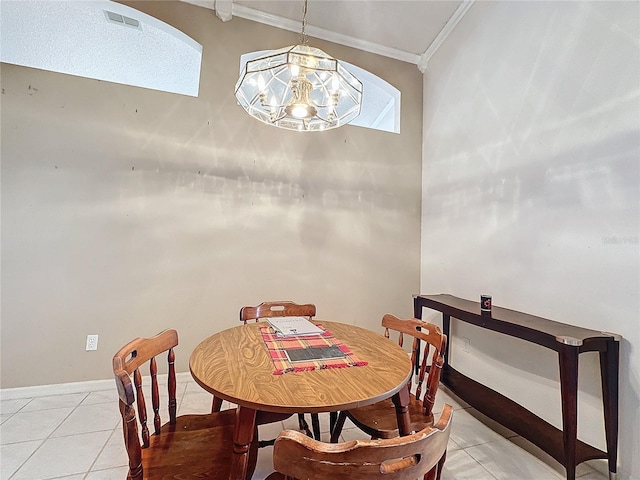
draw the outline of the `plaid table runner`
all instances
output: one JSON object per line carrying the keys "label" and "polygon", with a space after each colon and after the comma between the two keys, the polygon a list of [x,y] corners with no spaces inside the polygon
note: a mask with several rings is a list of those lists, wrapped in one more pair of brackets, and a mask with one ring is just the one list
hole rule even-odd
{"label": "plaid table runner", "polygon": [[[359,360],[350,350],[347,346],[338,341],[329,331],[325,330],[323,334],[311,336],[289,337],[278,337],[270,326],[263,326],[259,328],[275,367],[274,375],[280,375],[290,372],[296,372],[330,368],[342,368],[356,366],[366,366],[368,362]],[[345,354],[344,358],[325,359],[291,362],[287,357],[285,350],[302,349],[312,347],[330,347],[333,346],[337,347]],[[320,324],[319,327],[324,329]]]}

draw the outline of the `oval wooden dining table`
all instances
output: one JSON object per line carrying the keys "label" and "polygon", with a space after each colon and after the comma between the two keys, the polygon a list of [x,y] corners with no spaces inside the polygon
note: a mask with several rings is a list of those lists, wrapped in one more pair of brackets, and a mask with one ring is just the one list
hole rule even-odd
{"label": "oval wooden dining table", "polygon": [[196,382],[215,396],[238,405],[234,438],[234,451],[229,480],[244,480],[251,477],[253,466],[249,466],[249,451],[256,427],[256,416],[259,411],[294,414],[305,413],[333,412],[365,406],[392,397],[398,418],[399,430],[402,436],[412,432],[408,410],[409,396],[407,384],[412,372],[410,358],[406,351],[380,334],[352,325],[335,322],[315,320],[312,322],[330,331],[337,340],[347,346],[359,360],[366,361],[367,365],[342,368],[332,368],[274,375],[274,366],[260,331],[265,322],[242,325],[219,332],[207,338],[195,348],[190,358],[190,370]]}

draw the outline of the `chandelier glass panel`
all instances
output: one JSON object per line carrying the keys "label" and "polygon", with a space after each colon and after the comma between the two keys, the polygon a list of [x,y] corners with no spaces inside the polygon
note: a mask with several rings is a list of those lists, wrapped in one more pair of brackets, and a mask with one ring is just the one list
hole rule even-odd
{"label": "chandelier glass panel", "polygon": [[320,131],[338,127],[347,124],[359,115],[362,99],[362,83],[335,59],[321,50],[307,45],[305,32],[307,0],[305,0],[301,43],[270,52],[246,63],[235,86],[235,94],[238,101],[247,113],[265,123],[280,128],[299,131]]}

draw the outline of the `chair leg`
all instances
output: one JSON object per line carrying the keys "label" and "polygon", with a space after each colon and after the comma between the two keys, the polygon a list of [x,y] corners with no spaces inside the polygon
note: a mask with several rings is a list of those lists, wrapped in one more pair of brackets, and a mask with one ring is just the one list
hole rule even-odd
{"label": "chair leg", "polygon": [[442,473],[447,454],[447,453],[446,449],[443,455],[439,461],[437,465],[437,471],[436,480],[441,480],[442,476]]}
{"label": "chair leg", "polygon": [[213,399],[212,404],[212,408],[211,413],[220,412],[223,400],[220,398],[214,396]]}
{"label": "chair leg", "polygon": [[317,413],[313,413],[312,415],[311,413],[312,426],[314,438],[316,440],[321,441],[321,435],[320,428],[319,417]]}
{"label": "chair leg", "polygon": [[263,448],[267,446],[271,446],[274,445],[276,439],[274,438],[275,439],[265,440],[259,440],[258,443],[258,448]]}
{"label": "chair leg", "polygon": [[428,473],[424,475],[423,480],[441,480],[442,473],[444,464],[446,459],[446,449],[443,455],[438,462]]}
{"label": "chair leg", "polygon": [[337,419],[333,428],[331,432],[331,436],[330,443],[337,443],[340,435],[342,431],[347,415],[346,411],[340,411]]}
{"label": "chair leg", "polygon": [[304,414],[298,414],[299,426],[300,430],[304,431],[305,434],[313,439],[313,435],[309,428],[309,426],[304,417]]}
{"label": "chair leg", "polygon": [[436,480],[437,465],[435,465],[431,470],[424,475],[423,480]]}
{"label": "chair leg", "polygon": [[334,412],[330,412],[330,416],[329,431],[332,432],[335,426],[337,420],[338,414],[338,412],[332,411]]}

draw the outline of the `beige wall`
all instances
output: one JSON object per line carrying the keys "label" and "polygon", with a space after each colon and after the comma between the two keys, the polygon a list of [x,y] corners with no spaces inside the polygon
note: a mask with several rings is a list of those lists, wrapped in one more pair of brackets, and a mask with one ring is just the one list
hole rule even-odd
{"label": "beige wall", "polygon": [[[419,287],[422,105],[422,76],[414,66],[311,39],[312,44],[384,78],[402,92],[402,133],[398,135],[349,126],[317,135],[280,131],[250,118],[235,102],[233,94],[241,53],[296,43],[297,35],[236,18],[224,24],[209,10],[178,2],[145,2],[131,5],[183,30],[204,46],[199,98],[192,98],[2,64],[2,296],[1,355],[3,388],[109,378],[111,357],[117,349],[132,337],[152,335],[167,327],[177,327],[180,337],[178,370],[186,372],[189,353],[200,340],[216,331],[236,325],[239,307],[273,298],[317,303],[318,317],[351,322],[376,330],[384,312],[411,315],[411,296]],[[86,334],[100,334],[98,352],[84,352]]]}
{"label": "beige wall", "polygon": [[[640,291],[640,88],[639,11],[637,2],[501,2],[476,2],[430,63],[425,78],[423,232],[422,291],[435,293],[447,292],[475,300],[484,292],[493,295],[494,305],[512,308],[575,325],[622,334],[620,357],[620,479],[640,479],[640,420],[640,305],[637,297]],[[562,427],[557,353],[544,348],[455,322],[450,349],[452,363],[459,370],[522,404],[558,427]],[[605,449],[598,353],[585,353],[580,360],[578,438]],[[464,336],[471,341],[467,352],[462,346]]]}

